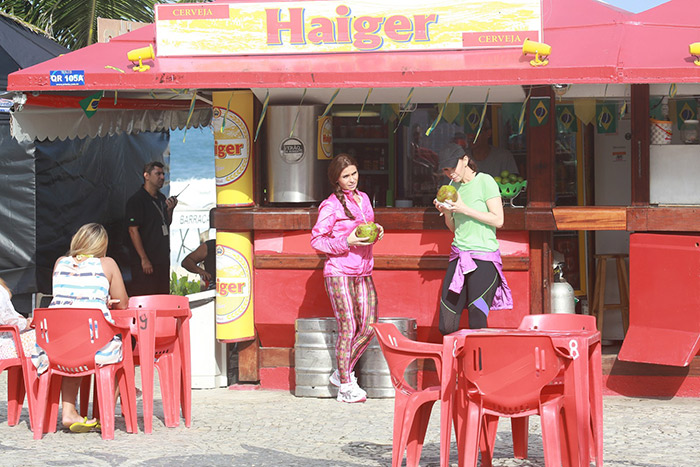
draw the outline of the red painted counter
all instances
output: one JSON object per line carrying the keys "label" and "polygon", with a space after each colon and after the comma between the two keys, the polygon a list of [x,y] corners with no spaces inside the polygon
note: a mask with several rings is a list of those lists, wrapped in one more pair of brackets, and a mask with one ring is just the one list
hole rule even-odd
{"label": "red painted counter", "polygon": [[[441,259],[445,266],[452,237],[451,231],[445,230],[389,231],[374,248],[376,264],[373,276],[379,298],[379,317],[404,317],[416,319],[418,326],[418,339],[439,342],[441,337],[438,330],[438,312],[439,296],[445,269],[439,268]],[[298,269],[278,268],[255,268],[254,277],[255,323],[262,347],[294,347],[294,323],[297,318],[332,317],[333,313],[324,288],[321,261],[316,261],[314,265]],[[523,315],[529,313],[529,271],[520,265],[516,270],[508,270],[508,258],[528,259],[529,253],[528,233],[523,231],[501,231],[498,235],[505,264],[505,275],[513,292],[514,310],[491,311],[488,325],[496,327],[517,327]],[[275,256],[284,259],[317,258],[318,254],[310,247],[310,231],[255,232],[254,255]],[[391,264],[390,258],[414,259],[419,265],[417,269],[402,269],[402,264]],[[429,263],[427,268],[420,268],[420,262]],[[468,326],[465,312],[463,326]]]}

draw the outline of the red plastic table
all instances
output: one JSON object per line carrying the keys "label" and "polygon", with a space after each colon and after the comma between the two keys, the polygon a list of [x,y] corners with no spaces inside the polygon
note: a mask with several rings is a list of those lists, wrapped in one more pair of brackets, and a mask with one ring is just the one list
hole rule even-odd
{"label": "red plastic table", "polygon": [[[179,319],[178,334],[178,344],[182,360],[182,364],[188,374],[191,367],[191,354],[185,350],[185,342],[189,341],[189,320],[185,319],[190,315],[190,310],[186,308],[160,309],[136,308],[128,308],[121,310],[111,310],[112,317],[116,319],[126,318],[131,319],[135,318],[137,323],[137,336],[139,344],[140,367],[142,383],[142,393],[144,428],[144,433],[152,433],[153,405],[154,381],[155,366],[146,364],[143,362],[154,362],[155,356],[155,323],[157,317],[173,317]],[[183,395],[185,399],[183,406],[190,407],[191,393],[190,388],[184,388]],[[189,420],[189,414],[185,412],[185,420]]]}
{"label": "red plastic table", "polygon": [[[568,349],[573,358],[573,363],[568,368],[564,376],[564,410],[577,416],[568,418],[569,427],[568,432],[576,435],[569,439],[569,461],[571,466],[581,465],[589,466],[592,447],[596,460],[596,466],[601,466],[603,457],[602,388],[602,371],[600,331],[555,331],[483,328],[475,330],[464,329],[443,337],[442,395],[441,406],[441,448],[445,442],[448,449],[451,437],[452,411],[454,398],[456,394],[457,354],[467,335],[485,335],[497,333],[507,333],[513,335],[545,335],[551,337],[555,346]],[[593,420],[593,437],[589,437],[589,430],[591,415]],[[583,431],[577,427],[587,427]]]}

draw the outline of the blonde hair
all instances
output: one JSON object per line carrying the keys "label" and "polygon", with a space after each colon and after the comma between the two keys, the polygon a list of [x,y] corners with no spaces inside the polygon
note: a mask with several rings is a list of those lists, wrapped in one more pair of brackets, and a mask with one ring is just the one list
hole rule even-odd
{"label": "blonde hair", "polygon": [[10,298],[12,298],[12,292],[6,284],[4,280],[1,277],[0,279],[0,287],[4,288],[7,292]]}
{"label": "blonde hair", "polygon": [[72,238],[68,255],[73,257],[79,255],[102,257],[106,255],[108,243],[108,236],[106,230],[102,225],[95,223],[88,223],[79,228]]}

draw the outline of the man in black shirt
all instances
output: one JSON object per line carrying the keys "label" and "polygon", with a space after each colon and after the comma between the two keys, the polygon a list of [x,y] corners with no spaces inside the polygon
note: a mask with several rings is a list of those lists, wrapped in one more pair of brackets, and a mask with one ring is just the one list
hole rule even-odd
{"label": "man in black shirt", "polygon": [[177,197],[166,198],[159,190],[164,186],[164,165],[160,162],[155,161],[147,163],[144,169],[144,185],[127,201],[126,210],[126,215],[131,246],[130,250],[132,277],[128,292],[130,296],[157,294],[168,294],[170,279],[170,245],[169,228],[172,218],[172,213],[177,203]]}

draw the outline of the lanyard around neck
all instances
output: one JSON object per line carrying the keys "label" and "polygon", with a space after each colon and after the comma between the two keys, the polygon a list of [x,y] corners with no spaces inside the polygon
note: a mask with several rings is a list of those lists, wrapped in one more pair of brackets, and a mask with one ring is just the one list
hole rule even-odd
{"label": "lanyard around neck", "polygon": [[162,209],[160,205],[156,201],[156,200],[151,199],[151,201],[158,211],[161,217],[163,224],[163,225],[167,225],[167,223],[166,218]]}

